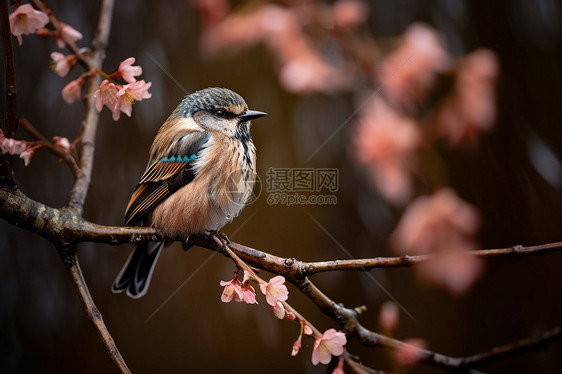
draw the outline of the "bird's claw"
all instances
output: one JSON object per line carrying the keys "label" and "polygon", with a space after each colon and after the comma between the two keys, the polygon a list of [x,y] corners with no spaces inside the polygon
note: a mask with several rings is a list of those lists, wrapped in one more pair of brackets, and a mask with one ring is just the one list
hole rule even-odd
{"label": "bird's claw", "polygon": [[227,246],[232,243],[231,242],[225,233],[222,232],[217,230],[209,230],[206,234],[210,240],[213,240],[213,237],[217,237],[221,242],[223,247]]}

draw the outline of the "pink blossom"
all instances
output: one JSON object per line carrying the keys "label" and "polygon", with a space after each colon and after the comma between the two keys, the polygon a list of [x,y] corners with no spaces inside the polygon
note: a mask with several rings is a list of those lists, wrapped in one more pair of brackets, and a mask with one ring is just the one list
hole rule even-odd
{"label": "pink blossom", "polygon": [[439,133],[446,138],[451,146],[455,146],[467,139],[475,138],[478,133],[488,131],[493,127],[496,116],[496,100],[495,85],[499,70],[497,58],[492,51],[485,49],[478,49],[465,57],[462,61],[455,79],[453,95],[447,99],[438,114],[437,125]]}
{"label": "pink blossom", "polygon": [[347,342],[345,334],[332,328],[325,331],[321,337],[315,339],[312,356],[312,361],[313,365],[317,365],[319,363],[328,364],[331,360],[331,356],[338,356],[342,354],[344,350],[343,347]]}
{"label": "pink blossom", "polygon": [[372,181],[383,197],[395,204],[405,204],[410,198],[413,190],[412,173],[415,168],[414,152],[421,142],[421,134],[416,124],[413,120],[398,113],[374,93],[373,96],[361,112],[359,116],[358,123],[355,133],[355,144],[356,156],[360,164],[364,165],[369,173]]}
{"label": "pink blossom", "polygon": [[354,29],[363,24],[364,24],[368,17],[369,11],[367,4],[363,1],[359,0],[339,0],[334,3],[332,10],[332,15],[335,27],[341,29],[349,30]]}
{"label": "pink blossom", "polygon": [[28,142],[24,141],[19,141],[12,138],[5,138],[3,134],[0,134],[0,148],[3,154],[7,153],[12,155],[16,155],[20,154],[25,151],[28,147]]}
{"label": "pink blossom", "polygon": [[30,4],[25,4],[16,8],[12,14],[9,17],[10,26],[12,34],[17,37],[19,45],[22,46],[22,35],[26,35],[36,33],[37,30],[43,28],[49,21],[48,15],[40,11],[35,10]]}
{"label": "pink blossom", "polygon": [[426,346],[425,340],[415,338],[411,338],[404,340],[404,344],[400,345],[394,352],[394,356],[396,360],[400,365],[405,366],[410,366],[416,363],[421,359],[422,355],[422,351]]}
{"label": "pink blossom", "polygon": [[138,76],[142,74],[142,67],[138,66],[131,65],[135,62],[135,57],[131,57],[121,62],[118,69],[118,73],[124,81],[129,82],[127,83],[132,83],[136,81],[135,76]]}
{"label": "pink blossom", "polygon": [[203,21],[203,27],[208,28],[215,25],[225,18],[228,13],[230,9],[230,4],[228,0],[193,0],[194,6],[198,8],[202,15]]}
{"label": "pink blossom", "polygon": [[405,32],[400,46],[385,59],[380,66],[379,74],[383,90],[385,94],[393,104],[400,106],[410,106],[417,103],[423,99],[430,88],[434,85],[437,74],[445,69],[449,63],[449,59],[443,44],[442,37],[430,26],[420,23],[413,23]]}
{"label": "pink blossom", "polygon": [[305,335],[309,335],[309,336],[313,334],[313,332],[310,326],[307,325],[305,321],[301,321],[301,322],[303,326],[303,332]]}
{"label": "pink blossom", "polygon": [[94,94],[96,101],[96,107],[98,111],[101,111],[104,105],[108,107],[113,113],[112,119],[116,122],[120,117],[120,111],[119,98],[118,94],[122,87],[109,82],[108,80],[104,80],[101,84],[99,88]]}
{"label": "pink blossom", "polygon": [[65,48],[66,43],[71,44],[78,40],[82,39],[82,34],[78,31],[69,25],[62,22],[60,22],[60,37],[55,37],[56,43],[59,48]]}
{"label": "pink blossom", "polygon": [[294,343],[292,347],[291,356],[296,356],[298,353],[301,347],[302,334],[299,334],[298,338],[297,339]]}
{"label": "pink blossom", "polygon": [[467,253],[477,248],[474,238],[479,226],[479,216],[476,209],[459,198],[454,191],[449,188],[443,188],[431,196],[422,196],[415,200],[407,209],[391,237],[392,242],[396,250],[401,254],[419,255],[426,254],[434,254],[434,258],[416,268],[421,279],[445,287],[455,294],[463,293],[470,287],[482,272],[482,260]]}
{"label": "pink blossom", "polygon": [[28,166],[30,162],[32,157],[33,157],[35,152],[34,152],[33,148],[28,148],[19,155],[20,159],[24,160],[24,165],[27,166]]}
{"label": "pink blossom", "polygon": [[288,291],[287,287],[283,284],[285,281],[285,277],[279,275],[272,278],[268,283],[264,283],[260,284],[260,288],[261,292],[265,295],[267,303],[271,306],[276,307],[279,300],[280,301],[286,301],[288,298]]}
{"label": "pink blossom", "polygon": [[253,287],[247,282],[243,282],[243,284],[241,288],[241,292],[242,298],[241,296],[242,301],[243,301],[248,304],[257,304],[256,297],[256,293]]}
{"label": "pink blossom", "polygon": [[57,52],[52,52],[50,56],[52,61],[50,66],[52,70],[56,73],[61,77],[65,77],[69,72],[72,67],[76,64],[77,60],[76,56],[72,55],[66,56],[64,54]]}
{"label": "pink blossom", "polygon": [[291,312],[292,311],[287,311],[286,314],[286,318],[291,321],[295,320],[296,318],[296,317],[295,313]]}
{"label": "pink blossom", "polygon": [[391,332],[397,327],[399,319],[399,310],[397,305],[393,302],[387,300],[381,307],[379,318],[379,324],[382,329],[386,332]]}
{"label": "pink blossom", "polygon": [[136,101],[140,101],[143,99],[147,99],[151,97],[151,94],[147,92],[151,85],[151,82],[146,83],[143,79],[123,86],[115,86],[120,89],[117,94],[117,99],[113,113],[113,119],[118,121],[119,117],[119,111],[120,111],[131,117],[132,105]]}
{"label": "pink blossom", "polygon": [[282,85],[288,90],[296,93],[307,94],[319,92],[332,92],[350,87],[355,76],[350,68],[331,65],[328,60],[321,55],[314,49],[313,44],[304,33],[302,22],[296,11],[277,5],[268,4],[260,7],[252,12],[247,12],[227,17],[221,22],[205,30],[201,44],[207,53],[211,54],[223,50],[236,50],[253,45],[260,42],[264,43],[273,55],[279,70],[279,78]]}
{"label": "pink blossom", "polygon": [[220,285],[225,287],[221,296],[221,302],[227,303],[233,300],[239,302],[243,300],[243,294],[241,284],[238,280],[236,274],[235,274],[231,281],[220,281]]}
{"label": "pink blossom", "polygon": [[285,317],[285,310],[281,302],[277,302],[275,306],[272,307],[273,311],[274,314],[277,318],[282,319]]}
{"label": "pink blossom", "polygon": [[72,146],[70,142],[66,137],[62,137],[54,136],[52,140],[53,140],[55,147],[64,152],[69,152]]}
{"label": "pink blossom", "polygon": [[342,358],[340,358],[337,366],[332,372],[332,374],[345,374],[344,370],[343,369],[344,365],[344,361],[346,361]]}
{"label": "pink blossom", "polygon": [[3,154],[19,155],[20,158],[24,160],[25,167],[26,165],[27,167],[29,163],[34,154],[34,149],[31,147],[33,143],[25,141],[16,140],[12,138],[6,138],[0,129],[0,149]]}
{"label": "pink blossom", "polygon": [[66,103],[71,104],[75,101],[81,99],[81,92],[84,85],[84,82],[82,78],[78,78],[70,82],[63,88],[62,93],[62,98]]}

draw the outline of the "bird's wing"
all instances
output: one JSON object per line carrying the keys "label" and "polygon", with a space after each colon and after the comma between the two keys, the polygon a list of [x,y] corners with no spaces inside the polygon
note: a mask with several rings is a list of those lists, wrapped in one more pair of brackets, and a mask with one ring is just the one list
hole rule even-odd
{"label": "bird's wing", "polygon": [[168,154],[161,158],[157,158],[150,163],[140,180],[128,204],[125,215],[125,225],[131,225],[140,223],[147,213],[148,213],[162,201],[171,195],[181,187],[191,182],[195,177],[194,162],[209,139],[210,135],[207,132],[192,132],[178,139],[170,148]]}

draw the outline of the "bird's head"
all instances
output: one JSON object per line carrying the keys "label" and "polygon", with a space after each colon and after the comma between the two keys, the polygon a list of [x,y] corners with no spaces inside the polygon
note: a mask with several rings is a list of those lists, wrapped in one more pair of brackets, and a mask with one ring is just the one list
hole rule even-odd
{"label": "bird's head", "polygon": [[266,113],[258,111],[250,110],[242,97],[236,93],[226,88],[217,88],[213,87],[197,91],[185,97],[177,109],[177,115],[185,117],[192,117],[195,123],[206,131],[213,132],[218,132],[230,137],[236,137],[241,131],[246,133],[249,129],[249,121],[267,115]]}

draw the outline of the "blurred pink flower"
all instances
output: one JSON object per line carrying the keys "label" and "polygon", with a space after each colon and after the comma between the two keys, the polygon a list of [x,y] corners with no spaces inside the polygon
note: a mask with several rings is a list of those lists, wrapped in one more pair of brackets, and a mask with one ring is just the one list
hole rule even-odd
{"label": "blurred pink flower", "polygon": [[229,0],[192,0],[195,7],[199,9],[203,19],[202,25],[206,28],[208,28],[216,24],[225,18],[227,14],[230,9],[230,4]]}
{"label": "blurred pink flower", "polygon": [[23,4],[15,9],[13,13],[9,17],[10,26],[12,34],[17,37],[19,45],[22,46],[22,35],[26,35],[35,33],[39,29],[44,27],[49,21],[48,15],[40,11],[35,10],[30,4]]}
{"label": "blurred pink flower", "polygon": [[120,63],[117,74],[125,81],[129,83],[132,83],[136,81],[135,76],[138,76],[142,74],[142,67],[138,66],[133,66],[133,63],[135,63],[135,57],[130,57]]}
{"label": "blurred pink flower", "polygon": [[3,155],[7,153],[12,155],[16,155],[20,154],[25,151],[29,147],[29,143],[25,141],[19,141],[12,138],[5,138],[3,134],[0,131],[0,149]]}
{"label": "blurred pink flower", "polygon": [[21,153],[19,157],[24,161],[24,165],[27,166],[28,166],[30,162],[33,157],[35,152],[33,148],[29,148],[27,149]]}
{"label": "blurred pink flower", "polygon": [[344,369],[344,361],[346,361],[342,358],[340,358],[340,359],[337,366],[332,372],[332,374],[345,374]]}
{"label": "blurred pink flower", "polygon": [[285,316],[285,310],[281,302],[277,302],[275,306],[272,307],[274,315],[279,319],[283,319]]}
{"label": "blurred pink flower", "polygon": [[66,103],[71,104],[75,101],[81,99],[81,92],[84,85],[84,80],[80,77],[70,82],[63,88],[62,93],[62,98]]}
{"label": "blurred pink flower", "polygon": [[369,14],[369,9],[366,3],[361,0],[337,0],[332,7],[332,15],[335,27],[340,29],[349,30],[357,28],[366,22]]}
{"label": "blurred pink flower", "polygon": [[449,188],[443,188],[431,196],[423,196],[416,199],[407,209],[391,237],[391,241],[397,252],[412,255],[435,254],[435,258],[417,267],[418,275],[422,280],[445,287],[452,293],[459,294],[467,291],[482,272],[482,260],[466,252],[478,249],[474,239],[479,226],[479,216],[476,209],[459,198],[454,191]]}
{"label": "blurred pink flower", "polygon": [[492,51],[485,49],[479,49],[464,57],[456,76],[453,94],[445,102],[438,114],[437,123],[438,130],[449,142],[453,146],[457,145],[467,138],[474,139],[478,133],[492,130],[496,117],[496,100],[495,85],[499,70],[497,58]]}
{"label": "blurred pink flower", "polygon": [[243,300],[243,291],[242,293],[241,283],[238,281],[236,273],[234,276],[231,281],[220,281],[220,285],[225,287],[221,296],[221,302],[227,303],[233,300],[238,302]]}
{"label": "blurred pink flower", "polygon": [[413,23],[405,32],[401,43],[398,48],[387,57],[381,64],[379,68],[379,75],[382,88],[386,96],[394,104],[401,107],[409,107],[421,101],[430,88],[434,85],[437,74],[449,65],[449,59],[443,44],[442,37],[431,27],[422,23]]}
{"label": "blurred pink flower", "polygon": [[399,318],[399,309],[395,302],[387,301],[382,304],[379,316],[379,327],[386,332],[392,332],[398,326]]}
{"label": "blurred pink flower", "polygon": [[71,67],[72,67],[76,64],[77,60],[76,56],[72,55],[67,56],[59,52],[52,52],[50,56],[51,60],[51,64],[50,65],[51,69],[61,77],[65,77],[69,72]]}
{"label": "blurred pink flower", "polygon": [[62,137],[54,136],[52,140],[53,140],[55,147],[64,152],[69,152],[72,146],[70,142],[66,137]]}
{"label": "blurred pink flower", "polygon": [[333,66],[311,46],[311,42],[304,33],[302,21],[296,11],[289,7],[268,4],[257,8],[252,11],[226,17],[223,21],[205,30],[202,39],[202,47],[206,53],[213,54],[223,50],[239,50],[262,41],[274,57],[279,71],[279,78],[281,83],[288,91],[304,94],[319,92],[329,92],[349,88],[354,78],[353,72],[349,69]]}
{"label": "blurred pink flower", "polygon": [[426,348],[426,343],[424,340],[416,338],[405,339],[403,345],[399,346],[394,352],[394,356],[398,364],[405,366],[410,366],[416,363],[421,359],[422,355],[422,350]]}
{"label": "blurred pink flower", "polygon": [[64,48],[67,43],[71,44],[78,40],[82,39],[82,34],[78,31],[69,25],[62,22],[60,22],[60,37],[56,35],[55,39],[56,43],[59,48]]}
{"label": "blurred pink flower", "polygon": [[315,339],[312,356],[312,361],[313,365],[317,365],[319,363],[328,364],[331,360],[332,355],[337,356],[341,355],[344,351],[343,347],[347,342],[345,334],[332,328],[325,331],[321,337]]}
{"label": "blurred pink flower", "polygon": [[270,279],[268,283],[264,283],[260,284],[261,291],[265,296],[268,304],[273,307],[277,306],[278,301],[286,301],[288,298],[288,292],[287,288],[283,283],[285,282],[285,278],[281,274]]}
{"label": "blurred pink flower", "polygon": [[355,134],[355,147],[357,160],[367,168],[374,184],[378,189],[383,197],[395,204],[403,204],[410,199],[413,187],[411,174],[415,166],[414,152],[420,143],[421,138],[419,130],[413,120],[398,113],[380,98],[375,95],[360,113]]}
{"label": "blurred pink flower", "polygon": [[298,353],[301,347],[302,333],[300,333],[296,341],[294,343],[292,347],[291,356],[296,356]]}
{"label": "blurred pink flower", "polygon": [[34,154],[35,149],[33,147],[33,143],[25,141],[16,140],[12,138],[6,138],[0,129],[0,150],[3,155],[7,153],[13,155],[19,155],[20,158],[24,160],[25,167],[26,165],[27,167],[29,163]]}
{"label": "blurred pink flower", "polygon": [[483,261],[479,258],[459,249],[445,250],[436,254],[435,258],[419,266],[418,273],[420,278],[437,285],[445,288],[450,292],[457,295],[465,293],[482,273],[483,269]]}

